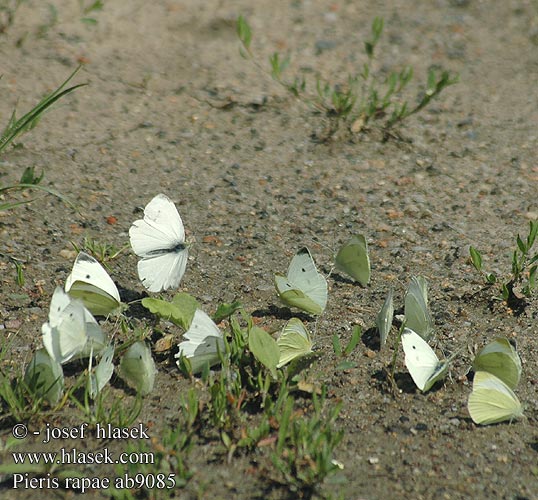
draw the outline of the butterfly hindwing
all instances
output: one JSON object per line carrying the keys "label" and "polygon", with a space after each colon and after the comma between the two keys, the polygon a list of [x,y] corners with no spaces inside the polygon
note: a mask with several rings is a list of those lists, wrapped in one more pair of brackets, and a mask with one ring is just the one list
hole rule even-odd
{"label": "butterfly hindwing", "polygon": [[90,371],[90,395],[93,399],[97,396],[109,381],[113,375],[114,367],[113,363],[114,349],[114,345],[110,345],[103,350],[101,358],[94,371]]}
{"label": "butterfly hindwing", "polygon": [[129,385],[135,389],[142,395],[147,395],[153,390],[154,382],[157,371],[154,361],[152,357],[150,348],[142,341],[133,343],[121,358],[119,374]]}
{"label": "butterfly hindwing", "polygon": [[427,282],[422,276],[412,278],[409,286],[405,295],[405,307],[404,312],[407,327],[420,335],[425,341],[429,340],[433,332],[433,321],[428,306]]}
{"label": "butterfly hindwing", "polygon": [[383,346],[385,344],[392,325],[393,319],[394,310],[393,301],[393,291],[394,290],[390,289],[387,295],[383,305],[377,316],[376,320],[376,324],[380,337],[380,346]]}
{"label": "butterfly hindwing", "polygon": [[74,357],[82,352],[86,346],[88,339],[86,319],[86,312],[82,302],[69,298],[59,286],[55,291],[51,303],[51,309],[49,313],[49,321],[42,325],[43,343],[49,355],[57,362],[61,364],[66,363]]}
{"label": "butterfly hindwing", "polygon": [[27,387],[36,395],[42,397],[52,405],[57,404],[63,394],[64,386],[64,378],[62,366],[50,356],[44,347],[36,351],[32,359],[25,370],[24,380]]}
{"label": "butterfly hindwing", "polygon": [[474,422],[478,424],[482,424],[486,425],[515,419],[523,416],[523,409],[519,400],[510,388],[501,379],[490,373],[483,371],[477,371],[474,376],[473,385],[473,389],[469,397],[468,404],[468,410]]}

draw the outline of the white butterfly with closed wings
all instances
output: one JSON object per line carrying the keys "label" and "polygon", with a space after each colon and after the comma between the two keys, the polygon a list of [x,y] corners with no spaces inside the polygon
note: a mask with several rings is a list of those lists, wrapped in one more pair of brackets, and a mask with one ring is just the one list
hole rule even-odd
{"label": "white butterfly with closed wings", "polygon": [[181,218],[173,202],[165,194],[157,194],[146,206],[144,210],[144,218],[134,222],[129,230],[130,242],[133,250],[141,259],[138,263],[138,274],[143,285],[151,292],[157,292],[178,287],[186,268],[188,254],[185,242],[185,232]]}

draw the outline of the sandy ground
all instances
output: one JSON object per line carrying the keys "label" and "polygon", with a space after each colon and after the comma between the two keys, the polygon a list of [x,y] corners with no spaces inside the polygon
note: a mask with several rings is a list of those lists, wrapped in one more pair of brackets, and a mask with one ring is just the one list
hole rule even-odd
{"label": "sandy ground", "polygon": [[[344,402],[338,425],[346,433],[334,455],[345,467],[323,485],[320,495],[345,499],[410,498],[538,498],[537,359],[538,312],[536,294],[518,315],[496,300],[468,262],[469,244],[482,250],[486,268],[507,276],[517,233],[526,234],[528,223],[538,215],[537,123],[538,119],[537,2],[419,1],[414,2],[214,1],[106,2],[92,26],[85,23],[78,1],[23,2],[10,25],[0,35],[0,118],[6,123],[14,107],[23,112],[62,81],[80,63],[85,64],[75,81],[90,84],[59,102],[40,124],[0,158],[1,183],[15,183],[26,166],[45,170],[44,182],[77,202],[79,214],[52,196],[37,194],[33,203],[0,214],[0,316],[6,337],[17,332],[7,366],[20,367],[41,344],[40,325],[46,319],[51,293],[68,275],[74,255],[70,241],[81,244],[85,236],[120,247],[128,242],[128,229],[142,207],[159,191],[175,200],[193,248],[181,289],[195,295],[208,311],[237,298],[271,331],[281,327],[283,315],[271,284],[274,271],[284,273],[293,253],[308,244],[322,272],[330,272],[333,251],[356,231],[366,234],[370,247],[373,280],[365,289],[340,276],[331,276],[328,308],[316,325],[315,346],[320,355],[309,376],[327,385],[331,402]],[[447,89],[431,106],[398,129],[405,141],[381,142],[376,131],[320,143],[311,139],[325,127],[324,117],[290,95],[239,54],[234,20],[244,14],[254,31],[253,50],[263,65],[274,50],[291,53],[290,75],[301,69],[340,82],[363,62],[362,47],[374,15],[385,18],[385,32],[378,48],[378,68],[414,66],[416,90],[430,67],[444,67],[460,74],[460,83]],[[393,350],[376,351],[365,339],[351,356],[357,368],[338,372],[330,338],[337,333],[345,344],[355,323],[370,330],[388,289],[394,287],[396,308],[401,310],[406,284],[417,273],[428,278],[437,350],[448,355],[460,349],[445,385],[424,395],[415,389],[400,358],[396,376],[400,392],[393,396],[382,376]],[[516,339],[525,370],[517,392],[525,407],[526,421],[481,428],[473,425],[465,408],[471,385],[466,378],[474,350],[499,334]],[[236,456],[228,463],[219,441],[200,438],[187,460],[193,476],[178,498],[286,498],[286,493],[269,480],[276,474],[264,449]],[[191,385],[168,359],[159,359],[156,389],[145,401],[141,417],[156,433],[176,420],[180,394]],[[110,263],[110,272],[125,297],[144,292],[136,274],[136,258],[128,249]],[[74,409],[49,418],[59,425],[77,425],[81,418]],[[11,257],[24,262],[25,286],[18,287]],[[2,498],[26,498],[27,492],[4,485]],[[4,420],[2,440],[9,435],[13,420]],[[57,498],[48,489],[41,498]],[[58,18],[50,23],[52,4]],[[106,489],[92,494],[107,497]]]}

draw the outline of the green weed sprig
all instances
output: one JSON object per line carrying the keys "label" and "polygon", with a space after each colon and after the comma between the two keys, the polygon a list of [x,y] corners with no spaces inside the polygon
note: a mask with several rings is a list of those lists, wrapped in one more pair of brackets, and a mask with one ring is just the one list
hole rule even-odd
{"label": "green weed sprig", "polygon": [[385,77],[375,70],[374,65],[375,50],[383,32],[384,23],[382,18],[377,17],[373,19],[371,37],[364,44],[366,60],[359,72],[347,75],[343,82],[334,83],[320,77],[316,79],[314,92],[308,90],[305,78],[296,76],[291,80],[284,79],[284,73],[290,64],[291,57],[282,55],[276,52],[269,57],[269,71],[259,63],[251,49],[252,31],[244,17],[239,16],[237,23],[237,34],[241,43],[240,54],[246,59],[250,60],[262,71],[268,74],[292,95],[323,113],[331,121],[327,136],[331,137],[344,123],[353,134],[365,130],[374,122],[379,123],[385,139],[389,138],[392,129],[411,116],[421,111],[446,88],[458,82],[458,75],[445,70],[439,74],[433,69],[429,71],[424,90],[415,99],[419,102],[414,106],[401,94],[413,78],[413,68],[406,67],[399,71],[392,71]]}
{"label": "green weed sprig", "polygon": [[333,457],[335,449],[343,437],[343,432],[335,430],[334,425],[341,409],[341,403],[334,404],[328,411],[327,416],[323,416],[323,412],[326,396],[324,388],[320,397],[314,393],[312,398],[313,414],[309,416],[294,417],[293,412],[294,402],[292,398],[288,397],[278,418],[279,427],[276,448],[271,457],[274,465],[281,474],[285,485],[292,491],[300,491],[306,498],[310,497],[326,478],[340,469],[338,464]]}
{"label": "green weed sprig", "polygon": [[[54,104],[60,99],[68,94],[81,87],[88,84],[84,83],[65,88],[80,70],[80,65],[57,89],[50,94],[44,97],[41,101],[22,117],[17,119],[15,109],[13,112],[8,123],[0,136],[0,153],[20,135],[31,130],[36,127],[43,114]],[[66,197],[57,191],[48,187],[40,185],[44,175],[43,171],[39,176],[35,174],[34,167],[29,167],[23,173],[20,180],[17,184],[0,187],[0,195],[4,194],[10,191],[30,190],[35,189],[44,191],[57,197],[71,206],[75,207]],[[24,200],[26,201],[11,202],[0,204],[0,211],[10,209],[22,204],[31,202],[33,200]]]}
{"label": "green weed sprig", "polygon": [[[512,301],[519,302],[522,297],[514,290],[520,286],[523,296],[530,297],[537,286],[538,262],[538,251],[532,252],[538,233],[538,221],[529,221],[529,231],[524,241],[518,233],[516,240],[516,247],[512,253],[511,268],[511,275],[501,283],[501,295],[504,301]],[[471,262],[476,270],[483,275],[487,284],[492,285],[498,282],[500,278],[494,273],[488,273],[483,271],[483,261],[481,253],[474,247],[470,246],[470,253]]]}

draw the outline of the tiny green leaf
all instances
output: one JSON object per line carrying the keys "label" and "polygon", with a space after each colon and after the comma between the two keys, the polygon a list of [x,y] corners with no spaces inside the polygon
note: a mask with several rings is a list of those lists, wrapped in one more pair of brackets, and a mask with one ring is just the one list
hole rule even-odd
{"label": "tiny green leaf", "polygon": [[255,326],[249,329],[249,335],[248,339],[249,349],[256,359],[266,367],[276,379],[277,374],[276,369],[280,356],[280,351],[276,341],[271,335],[261,328]]}
{"label": "tiny green leaf", "polygon": [[213,315],[212,320],[217,324],[223,320],[229,317],[236,311],[242,307],[242,303],[238,301],[235,301],[231,303],[223,303],[219,305],[216,311]]}
{"label": "tiny green leaf", "polygon": [[237,21],[237,33],[240,40],[247,49],[247,51],[250,47],[252,37],[252,33],[250,27],[244,17],[240,15]]}
{"label": "tiny green leaf", "polygon": [[479,251],[475,248],[471,246],[470,246],[469,250],[472,263],[476,270],[480,272],[482,269],[482,257]]}
{"label": "tiny green leaf", "polygon": [[358,344],[360,340],[362,334],[362,330],[360,326],[356,325],[353,329],[352,334],[350,340],[348,344],[344,350],[344,355],[346,356],[350,354],[355,348]]}
{"label": "tiny green leaf", "polygon": [[343,361],[342,361],[337,365],[335,369],[341,371],[351,369],[356,367],[358,363],[354,362],[345,360]]}
{"label": "tiny green leaf", "polygon": [[179,293],[174,296],[171,303],[161,299],[147,297],[142,300],[142,305],[151,312],[162,318],[170,321],[186,330],[189,328],[191,322],[195,312],[199,305],[195,298],[185,293]]}
{"label": "tiny green leaf", "polygon": [[520,251],[524,254],[526,254],[528,250],[527,245],[523,242],[518,234],[516,239],[517,245]]}
{"label": "tiny green leaf", "polygon": [[332,340],[333,350],[336,356],[341,356],[342,354],[342,349],[340,340],[337,334],[332,335]]}

